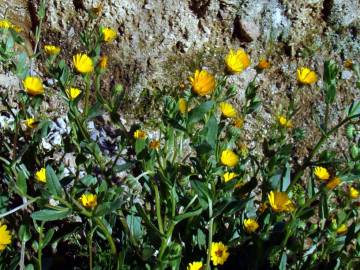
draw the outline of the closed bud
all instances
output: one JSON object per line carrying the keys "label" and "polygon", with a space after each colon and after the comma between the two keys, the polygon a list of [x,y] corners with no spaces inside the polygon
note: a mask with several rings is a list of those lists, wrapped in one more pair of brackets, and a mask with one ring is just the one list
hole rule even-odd
{"label": "closed bud", "polygon": [[359,155],[359,149],[356,145],[352,145],[350,148],[350,155],[353,160],[357,159],[357,158]]}
{"label": "closed bud", "polygon": [[346,137],[350,140],[352,140],[354,138],[355,134],[355,128],[353,124],[349,124],[348,126],[347,124],[346,131]]}

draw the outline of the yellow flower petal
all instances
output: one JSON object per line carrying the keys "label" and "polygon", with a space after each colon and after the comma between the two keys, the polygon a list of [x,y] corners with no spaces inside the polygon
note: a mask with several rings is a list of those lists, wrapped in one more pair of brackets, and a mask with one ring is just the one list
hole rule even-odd
{"label": "yellow flower petal", "polygon": [[250,64],[250,58],[242,48],[240,48],[235,52],[231,49],[228,54],[225,58],[225,61],[227,68],[228,71],[233,74],[239,73],[246,69]]}
{"label": "yellow flower petal", "polygon": [[184,98],[180,98],[178,102],[178,107],[181,114],[185,114],[185,113],[187,110],[187,103],[185,99]]}
{"label": "yellow flower petal", "polygon": [[101,32],[103,36],[103,41],[106,42],[110,42],[114,40],[117,36],[117,34],[115,30],[111,28],[107,27],[101,30]]}
{"label": "yellow flower petal", "polygon": [[323,180],[328,180],[330,177],[330,175],[327,169],[323,167],[317,166],[316,168],[315,166],[314,173],[315,175],[318,179]]}
{"label": "yellow flower petal", "polygon": [[239,157],[230,149],[225,149],[227,150],[222,151],[221,156],[221,163],[226,166],[231,167],[233,167],[237,165],[239,161]]}
{"label": "yellow flower petal", "polygon": [[44,48],[45,53],[49,55],[56,55],[60,53],[61,49],[60,47],[52,45],[45,45]]}
{"label": "yellow flower petal", "polygon": [[349,191],[349,195],[351,199],[357,199],[359,196],[359,192],[356,188],[352,187],[350,187]]}
{"label": "yellow flower petal", "polygon": [[45,168],[41,168],[40,170],[35,173],[35,179],[40,182],[42,183],[46,183],[47,181],[46,174],[46,170]]}
{"label": "yellow flower petal", "polygon": [[225,183],[233,179],[238,176],[238,174],[231,172],[226,172],[225,174],[224,172],[223,179]]}
{"label": "yellow flower petal", "polygon": [[23,83],[25,90],[29,95],[34,96],[39,95],[44,93],[44,90],[42,82],[40,78],[35,76],[27,76],[23,82]]}
{"label": "yellow flower petal", "polygon": [[86,194],[82,194],[82,195],[79,200],[80,200],[81,204],[86,208],[93,208],[97,206],[97,195],[95,194],[88,193]]}
{"label": "yellow flower petal", "polygon": [[244,228],[247,233],[251,233],[256,231],[259,227],[259,225],[257,221],[253,219],[245,219],[243,223]]}
{"label": "yellow flower petal", "polygon": [[213,242],[211,246],[211,260],[214,266],[219,265],[223,265],[227,260],[229,256],[228,247],[221,242]]}
{"label": "yellow flower petal", "polygon": [[11,243],[11,238],[12,238],[10,233],[8,229],[7,230],[7,225],[1,225],[1,222],[0,224],[0,251],[3,251],[6,247],[8,245]]}
{"label": "yellow flower petal", "polygon": [[189,263],[188,267],[187,265],[187,270],[203,270],[204,265],[203,264],[201,261],[198,261],[196,262]]}
{"label": "yellow flower petal", "polygon": [[71,88],[66,89],[65,91],[69,99],[69,100],[73,101],[74,100],[80,95],[81,91],[80,89],[71,87]]}
{"label": "yellow flower petal", "polygon": [[237,112],[233,106],[229,103],[225,102],[221,102],[219,105],[221,111],[224,116],[230,118],[235,118],[237,116]]}
{"label": "yellow flower petal", "polygon": [[214,91],[216,82],[214,76],[209,73],[205,70],[196,70],[194,74],[194,77],[190,77],[189,79],[191,83],[192,87],[192,90],[197,94],[201,96],[204,96],[210,94]]}
{"label": "yellow flower petal", "polygon": [[293,203],[288,197],[287,193],[284,192],[272,191],[268,194],[268,199],[271,207],[274,212],[290,212],[294,210],[296,208],[295,207]]}
{"label": "yellow flower petal", "polygon": [[146,138],[146,134],[145,131],[139,129],[135,131],[134,134],[134,138],[137,139],[144,139]]}
{"label": "yellow flower petal", "polygon": [[73,56],[73,63],[76,70],[80,73],[84,74],[93,72],[94,67],[92,59],[87,55],[85,54],[80,53]]}
{"label": "yellow flower petal", "polygon": [[298,69],[297,70],[297,78],[300,83],[305,84],[312,84],[316,82],[318,80],[317,75],[315,72],[306,67],[302,67]]}

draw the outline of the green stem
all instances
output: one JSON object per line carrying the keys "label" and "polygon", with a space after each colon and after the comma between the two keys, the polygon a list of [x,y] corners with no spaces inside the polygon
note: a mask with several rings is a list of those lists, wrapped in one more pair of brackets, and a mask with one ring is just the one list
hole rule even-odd
{"label": "green stem", "polygon": [[175,223],[172,221],[171,221],[169,229],[167,232],[165,237],[163,237],[161,245],[159,252],[159,261],[161,261],[165,251],[167,247],[171,240],[173,231],[175,227]]}
{"label": "green stem", "polygon": [[88,235],[88,244],[89,260],[89,269],[92,270],[93,268],[93,256],[92,252],[93,240],[93,233],[94,233],[92,221],[90,220],[89,219],[90,227],[90,233]]}
{"label": "green stem", "polygon": [[152,181],[153,182],[153,186],[155,194],[156,211],[158,226],[160,233],[163,234],[164,232],[163,223],[161,213],[161,209],[160,196],[158,186]]}
{"label": "green stem", "polygon": [[348,117],[343,120],[330,130],[323,135],[311,152],[309,156],[305,160],[303,164],[299,170],[294,177],[287,189],[287,193],[296,182],[300,179],[304,172],[304,171],[308,166],[311,162],[312,159],[323,144],[325,143],[329,136],[336,132],[339,128],[348,122],[355,118],[359,117],[359,115],[354,115],[350,117]]}
{"label": "green stem", "polygon": [[214,220],[213,216],[212,201],[210,200],[208,200],[209,208],[209,215],[210,219],[209,224],[209,232],[208,247],[208,251],[206,263],[205,269],[208,270],[212,269],[210,267],[211,250],[213,238],[213,224]]}
{"label": "green stem", "polygon": [[94,218],[94,219],[96,223],[104,234],[110,246],[111,252],[116,258],[117,253],[116,246],[114,242],[112,237],[107,228],[101,219],[97,217]]}
{"label": "green stem", "polygon": [[43,238],[43,230],[44,222],[42,222],[39,230],[39,234],[38,249],[38,264],[39,270],[42,270],[42,248],[43,242],[42,244]]}
{"label": "green stem", "polygon": [[84,113],[85,118],[88,114],[89,107],[90,91],[90,76],[91,75],[87,74],[85,76],[85,96]]}

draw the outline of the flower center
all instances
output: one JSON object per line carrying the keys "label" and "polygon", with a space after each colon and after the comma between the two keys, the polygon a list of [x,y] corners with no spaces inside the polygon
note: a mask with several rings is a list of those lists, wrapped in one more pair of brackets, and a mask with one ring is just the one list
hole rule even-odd
{"label": "flower center", "polygon": [[218,250],[216,251],[215,252],[216,256],[221,257],[222,257],[223,253],[223,250]]}

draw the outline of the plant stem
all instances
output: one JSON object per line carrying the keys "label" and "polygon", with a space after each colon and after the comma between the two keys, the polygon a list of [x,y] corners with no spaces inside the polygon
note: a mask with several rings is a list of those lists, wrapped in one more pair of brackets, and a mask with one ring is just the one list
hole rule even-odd
{"label": "plant stem", "polygon": [[152,181],[153,182],[153,186],[155,194],[156,211],[158,226],[160,233],[163,234],[164,232],[163,223],[161,213],[161,207],[159,191],[158,186]]}
{"label": "plant stem", "polygon": [[91,75],[87,74],[85,76],[85,96],[84,113],[85,118],[88,114],[89,107],[90,91],[90,76]]}
{"label": "plant stem", "polygon": [[2,214],[0,214],[0,218],[2,218],[15,212],[24,208],[25,208],[29,205],[36,201],[39,198],[35,198],[19,206],[14,208],[9,211]]}
{"label": "plant stem", "polygon": [[90,232],[88,236],[88,244],[89,260],[89,269],[92,270],[93,268],[93,257],[92,253],[93,237],[93,225],[91,220],[89,220],[90,226]]}
{"label": "plant stem", "polygon": [[38,262],[39,270],[42,270],[42,248],[43,242],[42,244],[43,238],[43,230],[44,222],[42,222],[40,228],[39,233],[38,250]]}
{"label": "plant stem", "polygon": [[117,252],[116,247],[112,237],[107,228],[101,219],[97,217],[93,218],[101,230],[104,234],[110,246],[111,252],[116,258]]}
{"label": "plant stem", "polygon": [[213,237],[213,226],[214,218],[212,217],[213,215],[212,202],[209,198],[208,202],[209,206],[209,215],[210,219],[209,224],[209,232],[208,247],[208,251],[206,263],[205,269],[208,270],[210,270],[210,266],[211,250],[212,243]]}

